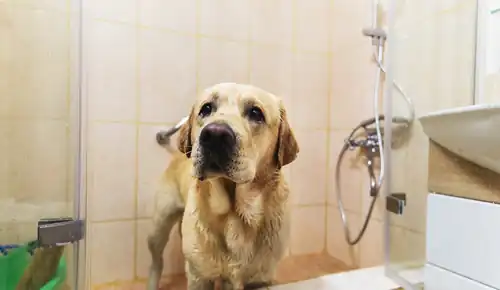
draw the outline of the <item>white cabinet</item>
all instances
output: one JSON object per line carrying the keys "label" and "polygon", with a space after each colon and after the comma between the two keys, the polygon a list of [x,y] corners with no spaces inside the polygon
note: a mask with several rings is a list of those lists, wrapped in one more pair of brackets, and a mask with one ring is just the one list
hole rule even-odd
{"label": "white cabinet", "polygon": [[435,284],[439,282],[430,279],[442,278],[441,283],[448,283],[445,281],[459,281],[452,279],[462,276],[467,280],[475,281],[481,286],[487,285],[493,288],[478,288],[472,284],[466,288],[455,286],[451,288],[428,288],[438,290],[479,289],[500,289],[500,205],[472,200],[436,194],[430,194],[428,198],[427,221],[427,256],[430,272],[426,279],[426,290],[428,285],[455,285],[453,284]]}

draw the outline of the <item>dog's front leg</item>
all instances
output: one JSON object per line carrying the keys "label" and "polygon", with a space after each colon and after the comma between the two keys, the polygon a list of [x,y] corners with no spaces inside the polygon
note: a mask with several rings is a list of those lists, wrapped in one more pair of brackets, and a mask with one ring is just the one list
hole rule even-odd
{"label": "dog's front leg", "polygon": [[185,267],[187,282],[187,290],[214,290],[215,288],[215,282],[201,277],[196,272],[190,264],[190,262],[186,261]]}
{"label": "dog's front leg", "polygon": [[243,284],[237,281],[235,281],[223,280],[221,288],[221,290],[244,290],[245,288]]}

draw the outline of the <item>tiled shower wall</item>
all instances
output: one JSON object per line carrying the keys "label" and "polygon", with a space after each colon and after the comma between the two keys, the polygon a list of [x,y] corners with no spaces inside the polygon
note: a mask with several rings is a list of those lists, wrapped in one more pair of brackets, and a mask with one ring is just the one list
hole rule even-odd
{"label": "tiled shower wall", "polygon": [[[283,97],[301,147],[300,157],[286,171],[292,186],[292,234],[290,250],[291,255],[325,252],[340,258],[344,257],[343,233],[336,223],[338,214],[331,205],[333,200],[333,170],[335,157],[350,128],[371,114],[370,96],[373,84],[373,68],[369,40],[363,39],[360,32],[362,27],[369,24],[370,14],[367,1],[332,1],[326,0],[268,1],[191,0],[177,1],[153,0],[97,1],[84,1],[84,62],[87,79],[89,152],[88,161],[88,196],[90,280],[92,284],[146,277],[149,257],[145,242],[150,226],[155,183],[168,162],[169,155],[156,145],[154,136],[157,131],[173,124],[187,114],[197,91],[217,82],[230,81],[257,85]],[[166,275],[183,272],[178,237],[166,249]],[[356,197],[363,185],[355,170],[351,170],[356,177],[346,178],[346,191],[354,191],[348,204],[354,212],[360,212],[362,199]],[[367,248],[380,245],[381,241],[367,242]],[[380,248],[366,251],[367,255],[375,252],[379,258]],[[351,24],[345,26],[346,18]]]}

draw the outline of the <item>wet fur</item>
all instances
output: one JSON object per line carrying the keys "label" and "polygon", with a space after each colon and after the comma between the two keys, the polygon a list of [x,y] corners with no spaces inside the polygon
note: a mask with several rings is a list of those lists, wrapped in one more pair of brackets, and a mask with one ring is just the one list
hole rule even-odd
{"label": "wet fur", "polygon": [[[157,290],[163,266],[162,253],[174,224],[182,220],[181,228],[183,253],[186,259],[186,272],[189,290],[214,289],[214,282],[219,279],[223,279],[222,289],[254,289],[271,283],[274,278],[275,270],[286,249],[289,235],[289,218],[287,205],[289,193],[288,185],[283,178],[281,167],[294,161],[299,150],[293,133],[289,126],[283,105],[277,97],[260,89],[251,86],[234,84],[220,84],[206,90],[194,106],[188,121],[180,128],[178,146],[180,153],[177,152],[163,175],[160,188],[157,194],[154,219],[154,229],[147,239],[152,258],[148,289]],[[198,155],[196,139],[203,124],[197,117],[197,108],[203,100],[214,94],[225,96],[225,101],[221,103],[221,113],[213,117],[228,123],[239,134],[241,141],[235,159],[235,164],[226,176],[214,175],[200,182],[200,163],[203,157]],[[234,113],[241,96],[249,96],[261,104],[266,111],[268,125],[257,128],[250,128],[243,116]]]}

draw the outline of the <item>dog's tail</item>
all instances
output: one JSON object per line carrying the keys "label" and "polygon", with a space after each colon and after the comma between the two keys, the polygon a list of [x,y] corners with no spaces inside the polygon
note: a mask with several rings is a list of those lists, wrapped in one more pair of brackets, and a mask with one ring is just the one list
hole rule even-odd
{"label": "dog's tail", "polygon": [[173,127],[167,130],[158,132],[156,135],[156,140],[159,145],[167,149],[170,153],[174,153],[175,149],[170,145],[171,137],[178,131],[179,131],[182,126],[183,125],[188,121],[188,117],[184,117]]}

